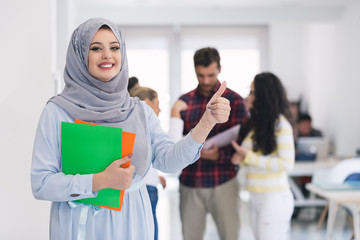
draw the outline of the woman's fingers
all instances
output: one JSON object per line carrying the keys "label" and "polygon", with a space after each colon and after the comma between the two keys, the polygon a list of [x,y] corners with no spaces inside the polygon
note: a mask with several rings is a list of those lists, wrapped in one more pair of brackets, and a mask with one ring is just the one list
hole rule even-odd
{"label": "woman's fingers", "polygon": [[135,170],[135,166],[129,164],[132,158],[132,154],[130,155],[125,157],[121,159],[113,161],[104,171],[104,173],[107,177],[105,178],[106,184],[108,188],[119,189],[117,190],[122,190],[126,189],[130,187],[132,182],[132,178]]}
{"label": "woman's fingers", "polygon": [[211,112],[211,114],[215,119],[217,123],[227,122],[225,121],[227,121],[231,111],[230,104],[229,100],[221,97],[217,99],[218,100],[212,103],[212,104],[208,106],[208,108]]}
{"label": "woman's fingers", "polygon": [[217,104],[210,106],[209,106],[208,110],[212,111],[210,112],[213,113],[214,113],[220,110],[226,111],[226,112],[230,114],[230,109],[231,111],[230,105],[218,103],[219,104]]}
{"label": "woman's fingers", "polygon": [[231,109],[230,106],[230,101],[225,98],[221,97],[221,96],[224,92],[226,89],[226,82],[224,81],[221,85],[217,92],[213,95],[209,102],[208,102],[206,107],[207,109],[204,114],[202,120],[206,124],[207,128],[211,128],[217,123],[223,123],[227,121],[230,114]]}
{"label": "woman's fingers", "polygon": [[216,100],[218,101],[215,101],[210,104],[208,104],[208,110],[215,110],[219,108],[223,108],[228,109],[226,108],[230,109],[230,101],[228,99],[221,97]]}
{"label": "woman's fingers", "polygon": [[236,151],[237,152],[241,152],[242,148],[239,144],[238,145],[236,141],[233,141],[231,142],[233,147]]}
{"label": "woman's fingers", "polygon": [[240,164],[240,163],[242,159],[241,155],[236,153],[232,156],[231,161],[234,165],[236,165]]}
{"label": "woman's fingers", "polygon": [[111,166],[117,167],[121,167],[125,168],[129,166],[133,155],[131,154],[128,156],[124,157],[121,159],[116,160],[111,163],[110,166],[113,165]]}
{"label": "woman's fingers", "polygon": [[211,114],[215,116],[216,115],[220,115],[229,116],[230,112],[229,114],[230,110],[227,108],[217,108],[211,111],[213,112]]}

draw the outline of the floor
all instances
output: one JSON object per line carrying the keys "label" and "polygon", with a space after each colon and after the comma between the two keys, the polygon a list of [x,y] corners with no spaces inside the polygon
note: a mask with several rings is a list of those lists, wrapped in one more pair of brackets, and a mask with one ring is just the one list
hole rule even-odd
{"label": "floor", "polygon": [[[157,213],[159,226],[159,240],[182,240],[181,225],[179,210],[179,195],[178,191],[179,183],[177,177],[170,175],[166,177],[167,183],[166,189],[159,189],[159,200],[157,209]],[[304,208],[299,210],[297,216],[292,218],[291,226],[291,230],[289,234],[289,239],[294,240],[326,240],[326,221],[319,230],[316,229],[318,220],[320,216],[322,209],[318,208]],[[239,239],[244,240],[254,240],[254,238],[249,224],[248,205],[248,193],[243,190],[240,192],[241,204],[240,214],[241,218],[241,226]],[[348,218],[348,214],[344,209],[339,208],[332,240],[350,240],[352,232]],[[215,225],[210,215],[208,215],[207,224],[204,240],[219,240]],[[241,181],[241,177],[239,177],[240,183]]]}

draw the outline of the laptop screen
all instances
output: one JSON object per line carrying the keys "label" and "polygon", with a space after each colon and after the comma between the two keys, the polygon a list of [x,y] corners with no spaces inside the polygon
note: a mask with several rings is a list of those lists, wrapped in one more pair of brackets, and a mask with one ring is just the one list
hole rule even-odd
{"label": "laptop screen", "polygon": [[325,138],[321,137],[300,137],[297,139],[296,146],[296,160],[311,160],[324,159],[328,158],[329,154],[329,140]]}

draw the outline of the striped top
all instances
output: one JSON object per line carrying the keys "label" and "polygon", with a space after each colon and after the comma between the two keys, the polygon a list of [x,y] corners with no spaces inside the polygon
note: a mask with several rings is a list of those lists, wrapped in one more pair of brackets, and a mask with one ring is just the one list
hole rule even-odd
{"label": "striped top", "polygon": [[252,131],[246,136],[242,144],[243,147],[250,150],[246,156],[243,163],[247,168],[247,190],[251,192],[261,193],[270,192],[281,192],[289,189],[288,174],[292,169],[294,165],[295,152],[294,147],[294,141],[292,127],[283,115],[280,115],[279,119],[276,124],[275,130],[275,134],[277,146],[275,150],[270,154],[264,155],[259,151],[256,152],[252,151],[253,147],[252,136],[255,133]]}

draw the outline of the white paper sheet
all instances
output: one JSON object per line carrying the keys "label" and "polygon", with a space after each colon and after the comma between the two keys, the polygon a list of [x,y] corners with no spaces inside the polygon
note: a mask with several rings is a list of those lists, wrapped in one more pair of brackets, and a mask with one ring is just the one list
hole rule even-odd
{"label": "white paper sheet", "polygon": [[223,147],[231,143],[231,141],[236,140],[239,132],[240,126],[240,124],[239,124],[232,127],[227,130],[220,133],[212,137],[205,141],[203,149],[207,149],[211,148],[212,145],[215,144],[219,147]]}

